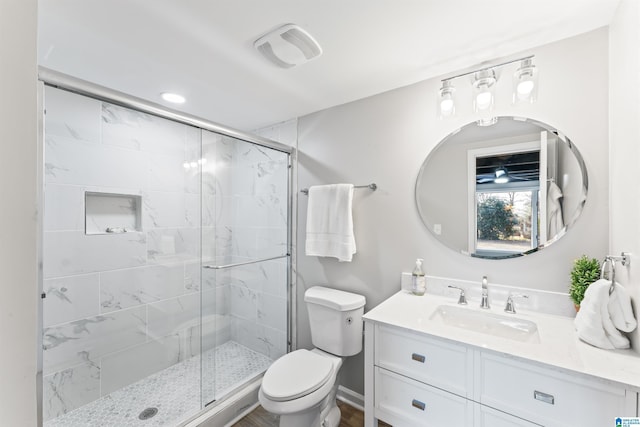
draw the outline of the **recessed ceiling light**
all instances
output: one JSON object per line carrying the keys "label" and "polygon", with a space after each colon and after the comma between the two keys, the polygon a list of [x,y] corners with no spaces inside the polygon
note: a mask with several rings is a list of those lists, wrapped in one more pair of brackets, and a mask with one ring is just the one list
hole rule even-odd
{"label": "recessed ceiling light", "polygon": [[180,104],[184,103],[186,100],[183,96],[175,93],[165,92],[160,94],[162,95],[161,96],[165,101],[173,103]]}

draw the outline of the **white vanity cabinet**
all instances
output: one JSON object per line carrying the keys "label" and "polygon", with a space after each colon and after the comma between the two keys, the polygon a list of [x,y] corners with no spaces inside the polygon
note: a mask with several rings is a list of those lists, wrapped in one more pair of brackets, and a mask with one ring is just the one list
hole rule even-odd
{"label": "white vanity cabinet", "polygon": [[546,426],[603,426],[612,425],[614,418],[622,416],[636,416],[636,394],[618,385],[613,385],[609,382],[544,367],[481,351],[479,355],[478,378],[476,392],[477,400],[483,404],[539,423]]}
{"label": "white vanity cabinet", "polygon": [[378,325],[376,329],[376,337],[374,345],[374,364],[379,367],[461,396],[471,398],[470,393],[473,379],[471,375],[473,364],[472,352],[465,346],[434,339],[397,328],[382,325]]}
{"label": "white vanity cabinet", "polygon": [[467,399],[395,373],[382,368],[375,367],[375,404],[377,416],[395,426],[460,426],[471,425],[473,417],[473,402]]}
{"label": "white vanity cabinet", "polygon": [[462,427],[533,427],[537,426],[556,427],[600,427],[613,426],[615,417],[631,417],[637,415],[637,393],[616,383],[543,365],[484,349],[382,323],[365,321],[365,427],[375,427],[378,418],[396,427],[442,427],[447,425]]}
{"label": "white vanity cabinet", "polygon": [[500,411],[494,409],[490,407],[476,403],[474,406],[474,417],[473,424],[466,424],[468,425],[478,427],[540,427],[540,424],[536,424]]}

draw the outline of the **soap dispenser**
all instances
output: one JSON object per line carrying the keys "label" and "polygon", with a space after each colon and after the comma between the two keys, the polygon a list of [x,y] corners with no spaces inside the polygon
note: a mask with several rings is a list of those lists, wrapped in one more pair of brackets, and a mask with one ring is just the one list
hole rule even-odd
{"label": "soap dispenser", "polygon": [[412,293],[415,295],[424,295],[426,288],[426,280],[425,275],[422,268],[423,259],[417,259],[414,270],[412,272]]}

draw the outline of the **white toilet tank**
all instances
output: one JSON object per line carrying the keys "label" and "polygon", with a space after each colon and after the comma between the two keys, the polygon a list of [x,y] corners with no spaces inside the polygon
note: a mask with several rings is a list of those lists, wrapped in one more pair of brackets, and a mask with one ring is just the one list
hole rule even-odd
{"label": "white toilet tank", "polygon": [[313,345],[322,350],[338,356],[351,356],[357,354],[362,350],[363,338],[363,320],[364,306],[366,301],[364,296],[352,293],[319,286],[313,286],[306,291],[304,299],[307,305]]}

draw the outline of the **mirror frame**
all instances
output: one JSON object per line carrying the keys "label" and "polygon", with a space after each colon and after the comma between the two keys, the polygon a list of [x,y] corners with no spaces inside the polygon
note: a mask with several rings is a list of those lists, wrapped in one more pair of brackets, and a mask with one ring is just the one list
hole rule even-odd
{"label": "mirror frame", "polygon": [[448,248],[459,254],[475,258],[496,260],[516,258],[538,252],[541,249],[549,246],[564,236],[567,232],[577,221],[580,217],[583,211],[588,198],[589,189],[588,176],[586,164],[581,154],[571,139],[555,128],[547,124],[534,119],[517,116],[497,116],[498,121],[507,119],[531,124],[537,126],[554,134],[566,145],[573,154],[580,168],[584,194],[584,201],[578,205],[576,210],[571,213],[571,217],[565,223],[564,227],[554,236],[536,247],[524,252],[492,257],[468,253],[459,249],[451,246],[432,230],[432,224],[430,224],[422,206],[421,206],[419,197],[422,179],[424,173],[427,165],[432,159],[436,150],[464,129],[473,125],[477,125],[476,121],[471,122],[464,125],[447,135],[433,147],[424,161],[421,166],[416,179],[414,195],[415,201],[420,218],[422,222],[436,240]]}

